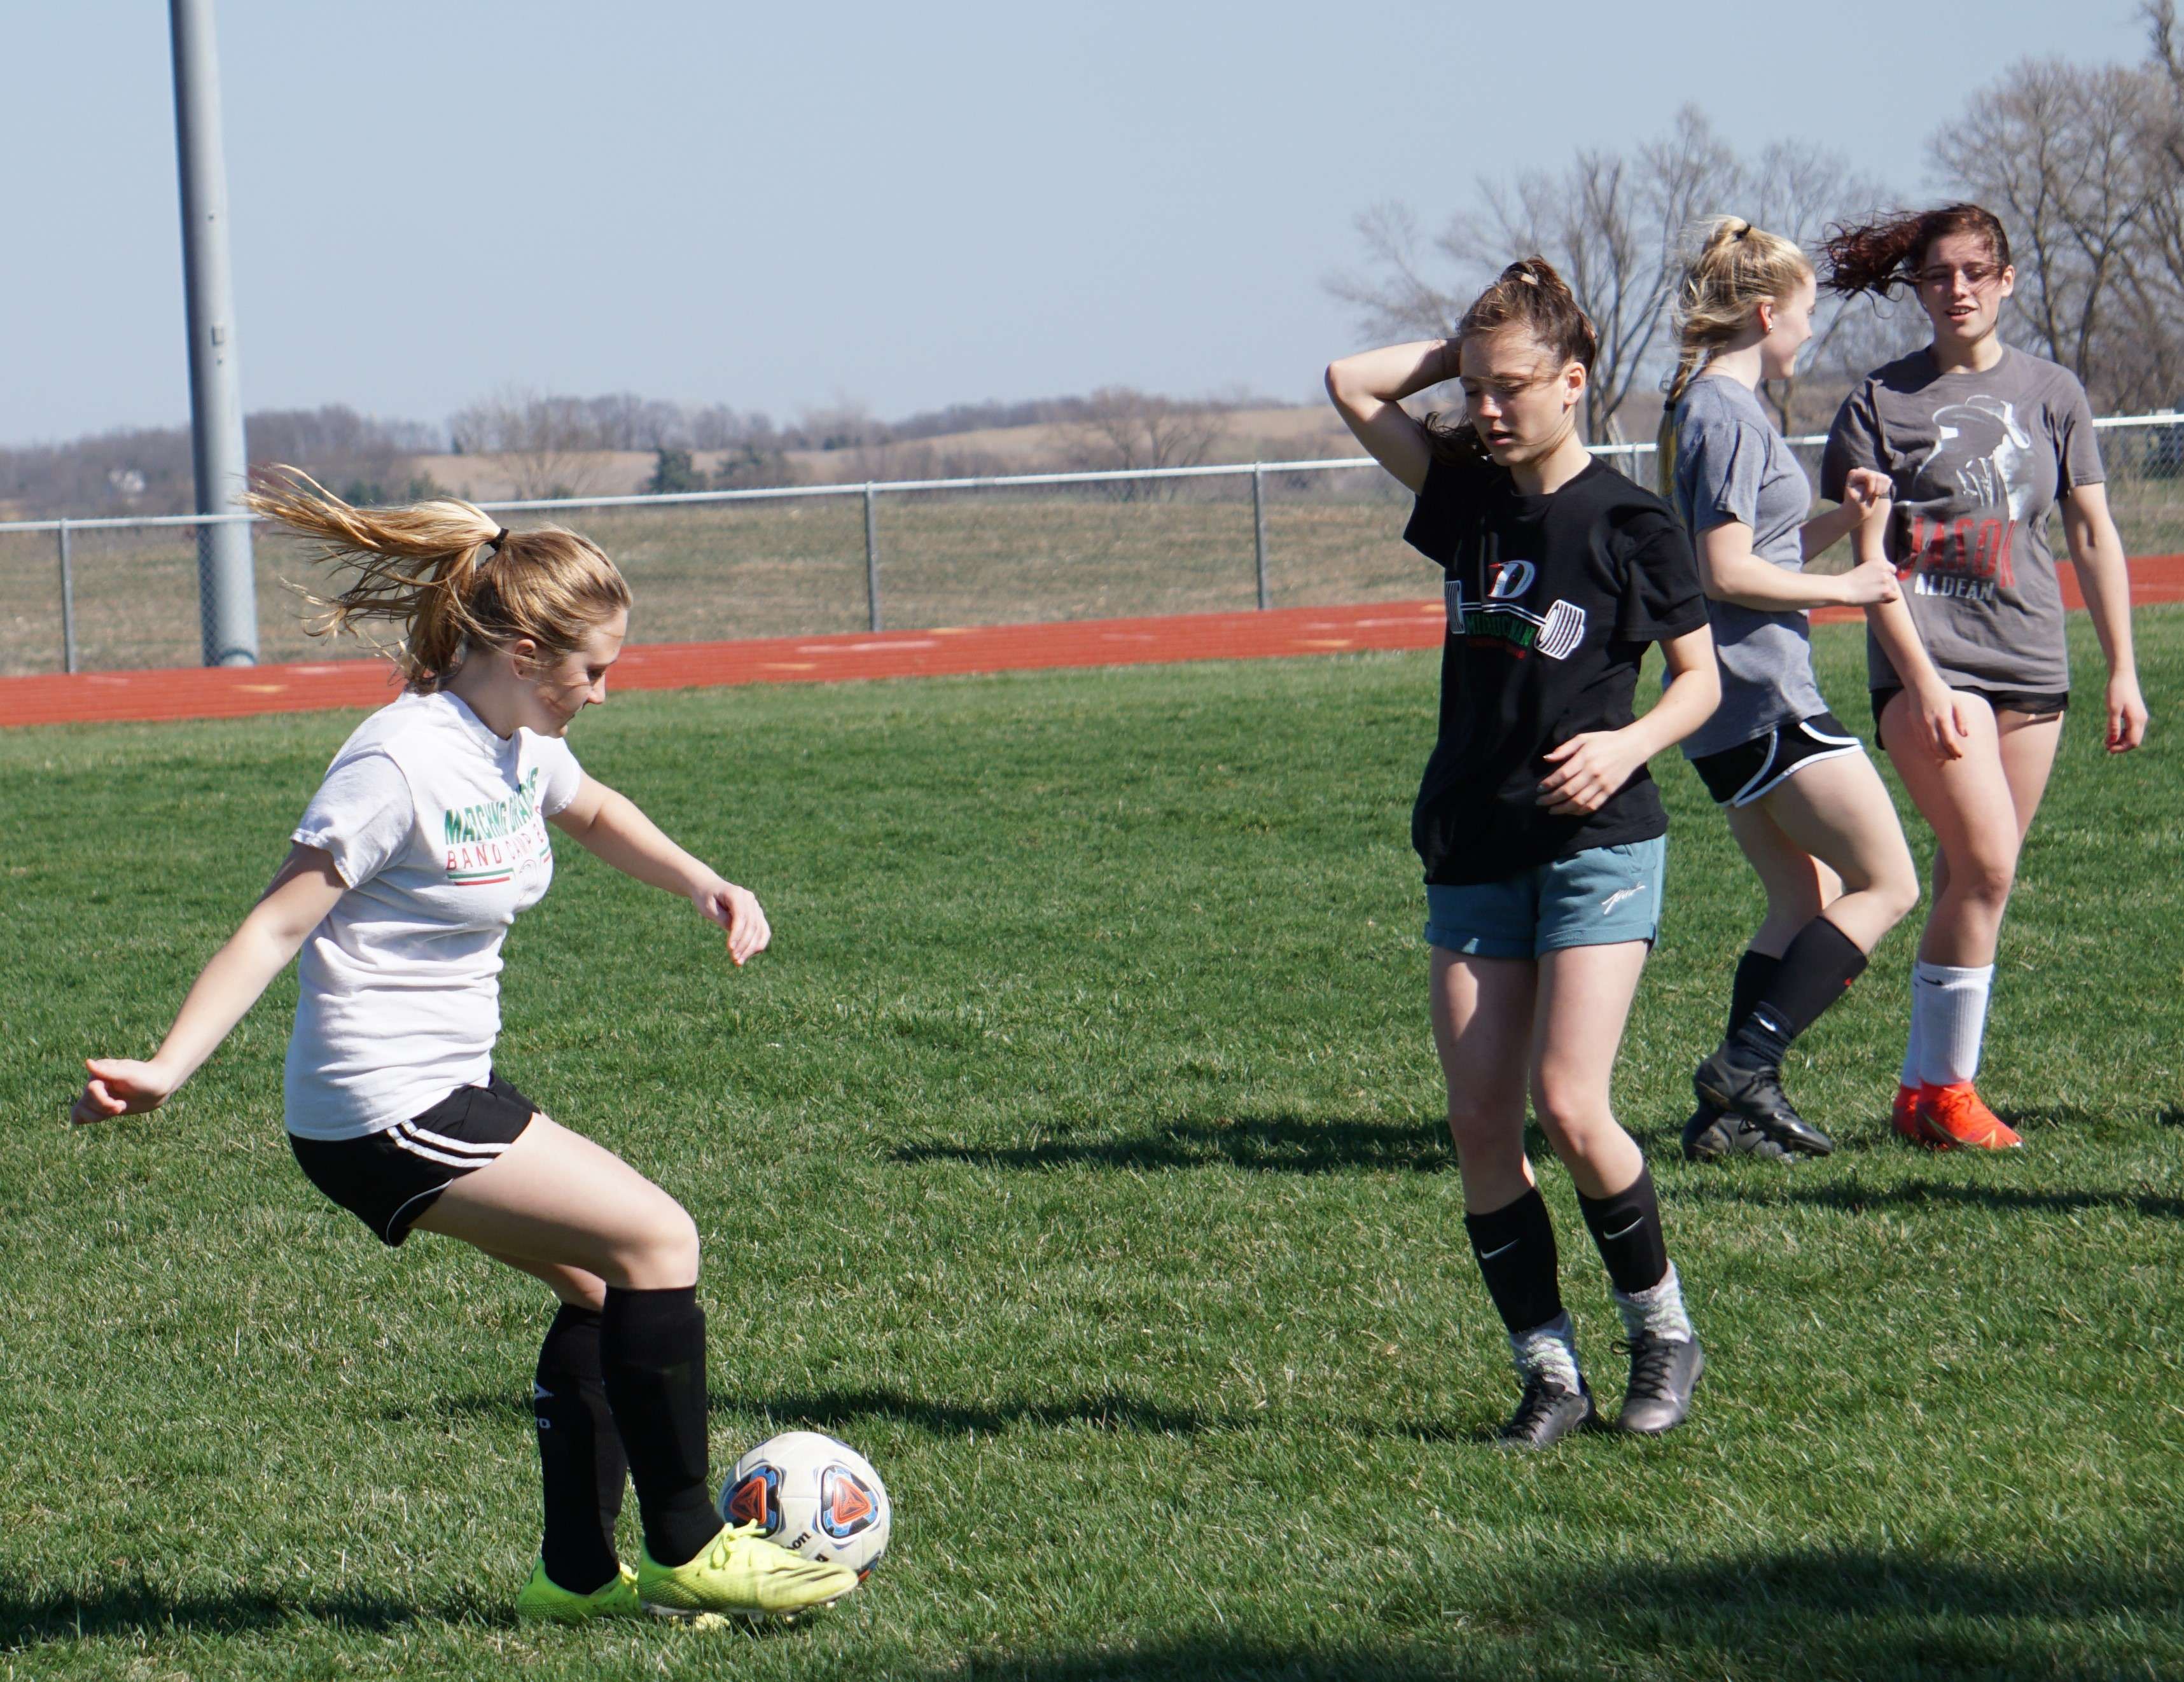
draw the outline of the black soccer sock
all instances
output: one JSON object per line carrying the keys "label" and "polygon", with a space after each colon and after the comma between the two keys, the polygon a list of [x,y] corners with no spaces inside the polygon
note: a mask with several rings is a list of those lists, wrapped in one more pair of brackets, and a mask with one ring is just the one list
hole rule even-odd
{"label": "black soccer sock", "polygon": [[541,1552],[546,1573],[556,1585],[576,1594],[589,1594],[615,1579],[619,1568],[613,1539],[627,1479],[627,1461],[606,1397],[600,1362],[600,1313],[565,1303],[549,1328],[538,1358],[533,1398],[544,1493],[544,1530]]}
{"label": "black soccer sock", "polygon": [[1484,1214],[1465,1214],[1465,1225],[1486,1287],[1508,1331],[1513,1334],[1529,1331],[1558,1318],[1563,1311],[1558,1288],[1557,1246],[1547,1209],[1536,1185],[1510,1204]]}
{"label": "black soccer sock", "polygon": [[1782,963],[1780,958],[1747,949],[1740,958],[1734,976],[1731,1000],[1724,1037],[1733,1036],[1758,1002]]}
{"label": "black soccer sock", "polygon": [[1642,1167],[1636,1180],[1624,1191],[1598,1199],[1578,1193],[1581,1211],[1616,1289],[1627,1296],[1651,1289],[1666,1278],[1669,1266],[1657,1197],[1648,1169]]}
{"label": "black soccer sock", "polygon": [[657,1563],[671,1566],[686,1563],[703,1550],[722,1527],[709,1490],[705,1317],[692,1287],[653,1290],[608,1289],[601,1322],[600,1353],[604,1387],[637,1493],[647,1551]]}
{"label": "black soccer sock", "polygon": [[1866,955],[1823,915],[1810,921],[1793,939],[1758,1003],[1731,1038],[1772,1067],[1779,1067],[1791,1043],[1836,1000],[1867,966]]}

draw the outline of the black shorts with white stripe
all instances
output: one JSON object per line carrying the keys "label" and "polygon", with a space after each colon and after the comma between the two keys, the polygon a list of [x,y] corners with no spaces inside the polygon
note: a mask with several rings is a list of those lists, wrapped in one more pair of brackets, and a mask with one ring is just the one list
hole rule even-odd
{"label": "black shorts with white stripe", "polygon": [[389,1246],[402,1245],[415,1221],[452,1181],[493,1161],[523,1133],[538,1111],[527,1098],[495,1072],[482,1085],[460,1087],[410,1120],[362,1137],[326,1141],[289,1135],[292,1151],[307,1177],[332,1200],[357,1216]]}
{"label": "black shorts with white stripe", "polygon": [[1827,710],[1808,717],[1785,723],[1733,748],[1694,759],[1691,762],[1718,805],[1741,808],[1759,800],[1802,766],[1847,754],[1864,752],[1863,744]]}

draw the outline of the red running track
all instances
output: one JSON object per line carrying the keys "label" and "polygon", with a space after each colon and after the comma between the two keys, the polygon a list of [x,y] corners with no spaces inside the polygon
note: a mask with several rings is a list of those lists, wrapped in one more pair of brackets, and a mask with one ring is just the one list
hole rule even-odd
{"label": "red running track", "polygon": [[[1279,657],[1435,647],[1445,635],[1443,608],[1438,600],[1116,620],[706,643],[630,644],[614,669],[613,687],[634,690],[984,673],[1008,671]],[[0,678],[0,725],[17,727],[91,721],[163,721],[378,705],[396,693],[390,667],[374,659],[238,668],[183,668]],[[2141,604],[2184,601],[2184,555],[2133,560],[2133,599]],[[2061,568],[2066,602],[2073,610],[2082,606],[2072,567]],[[1812,615],[1819,622],[1854,619],[1858,610],[1830,608]]]}

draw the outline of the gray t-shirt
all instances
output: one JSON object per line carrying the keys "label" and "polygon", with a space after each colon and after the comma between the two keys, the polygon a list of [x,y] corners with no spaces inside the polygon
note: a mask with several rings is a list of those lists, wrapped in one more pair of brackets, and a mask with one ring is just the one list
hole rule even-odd
{"label": "gray t-shirt", "polygon": [[[1695,380],[1678,404],[1674,502],[1696,547],[1705,532],[1733,521],[1751,528],[1754,556],[1795,572],[1803,569],[1800,531],[1812,504],[1809,482],[1754,392],[1727,376]],[[1696,758],[1731,749],[1788,722],[1827,710],[1812,671],[1807,615],[1801,610],[1766,611],[1710,598],[1707,604],[1721,675],[1722,702],[1713,716],[1682,744],[1687,757]]]}
{"label": "gray t-shirt", "polygon": [[[1987,371],[1939,374],[1928,349],[1879,368],[1852,391],[1833,422],[1822,469],[1822,493],[1839,498],[1850,469],[1863,466],[1886,472],[1896,488],[1887,546],[1922,641],[1942,677],[1953,686],[2047,694],[2069,689],[2063,600],[2045,525],[2061,493],[2105,480],[2088,403],[2078,380],[2056,363],[2007,347],[1999,363]],[[1869,685],[1878,691],[1902,684],[1876,640],[1869,636]]]}

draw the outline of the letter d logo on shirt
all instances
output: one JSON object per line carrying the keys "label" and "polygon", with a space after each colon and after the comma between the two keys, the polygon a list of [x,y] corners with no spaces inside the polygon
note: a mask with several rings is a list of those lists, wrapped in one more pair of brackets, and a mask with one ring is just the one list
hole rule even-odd
{"label": "letter d logo on shirt", "polygon": [[1502,563],[1496,565],[1487,593],[1490,599],[1516,599],[1526,593],[1536,578],[1536,568],[1534,563],[1522,559]]}

